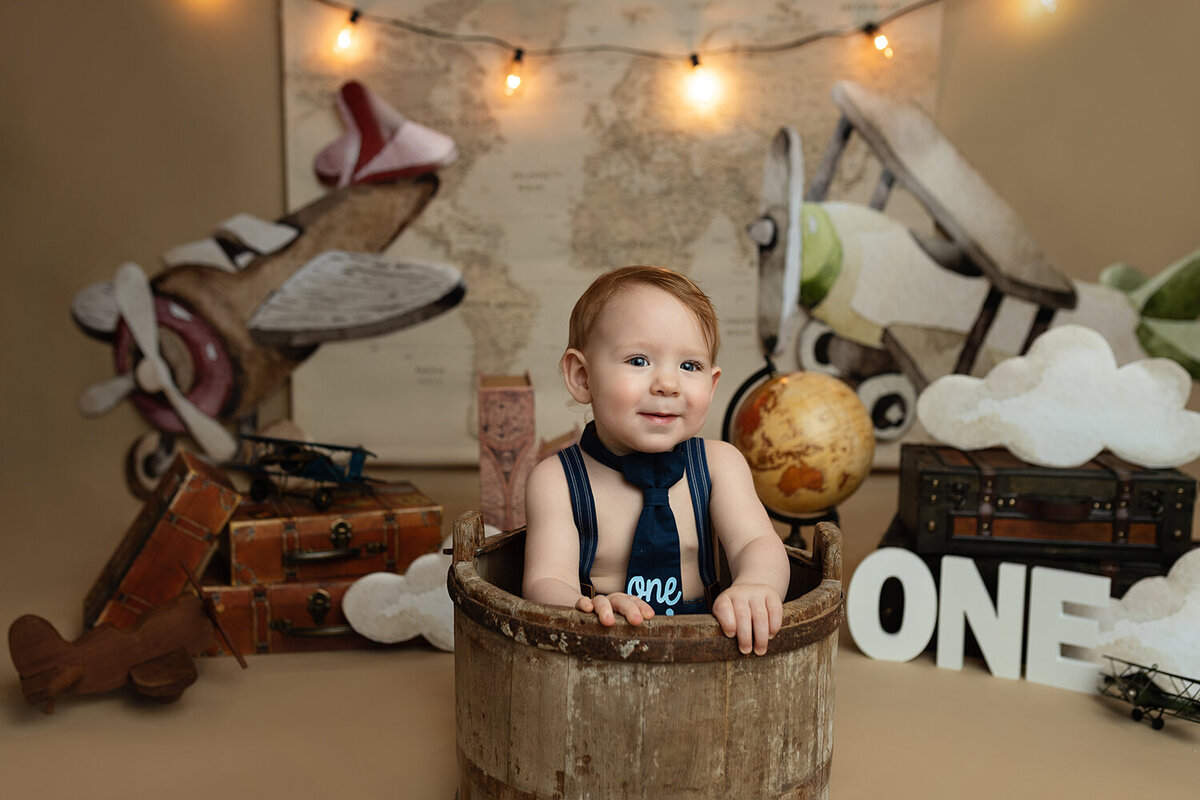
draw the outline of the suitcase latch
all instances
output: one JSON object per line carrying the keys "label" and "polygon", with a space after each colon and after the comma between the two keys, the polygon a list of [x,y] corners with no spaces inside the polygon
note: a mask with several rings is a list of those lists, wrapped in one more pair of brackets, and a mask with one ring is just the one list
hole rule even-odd
{"label": "suitcase latch", "polygon": [[330,527],[330,538],[334,548],[344,548],[348,546],[350,541],[353,537],[353,533],[352,524],[347,520],[343,518],[338,518],[331,522]]}
{"label": "suitcase latch", "polygon": [[1163,497],[1162,492],[1158,490],[1143,490],[1140,494],[1140,506],[1148,511],[1150,515],[1157,518],[1161,516],[1165,509],[1165,503]]}
{"label": "suitcase latch", "polygon": [[325,618],[332,606],[332,596],[327,590],[319,589],[307,597],[307,610],[314,624],[318,625],[323,624]]}
{"label": "suitcase latch", "polygon": [[963,482],[952,482],[950,486],[947,496],[954,509],[959,510],[963,509],[966,503],[967,497],[967,484]]}

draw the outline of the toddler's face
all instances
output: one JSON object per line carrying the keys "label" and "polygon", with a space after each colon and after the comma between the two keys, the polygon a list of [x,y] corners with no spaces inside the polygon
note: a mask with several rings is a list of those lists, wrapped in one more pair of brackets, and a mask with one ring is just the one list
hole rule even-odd
{"label": "toddler's face", "polygon": [[710,359],[709,348],[695,314],[670,293],[649,285],[635,285],[625,288],[609,300],[596,321],[585,349],[589,394],[600,440],[613,452],[622,455],[632,451],[666,452],[679,443],[698,434],[706,419],[720,372]]}

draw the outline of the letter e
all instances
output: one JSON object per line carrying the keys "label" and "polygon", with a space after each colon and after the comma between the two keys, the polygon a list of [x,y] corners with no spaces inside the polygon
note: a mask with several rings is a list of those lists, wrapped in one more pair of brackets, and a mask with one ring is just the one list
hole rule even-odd
{"label": "letter e", "polygon": [[1061,651],[1062,643],[1087,648],[1096,646],[1099,636],[1099,624],[1097,620],[1070,615],[1065,612],[1063,601],[1106,608],[1109,602],[1110,578],[1035,566],[1031,572],[1030,602],[1026,665],[1026,680],[1086,693],[1096,692],[1098,665],[1088,661],[1064,657]]}

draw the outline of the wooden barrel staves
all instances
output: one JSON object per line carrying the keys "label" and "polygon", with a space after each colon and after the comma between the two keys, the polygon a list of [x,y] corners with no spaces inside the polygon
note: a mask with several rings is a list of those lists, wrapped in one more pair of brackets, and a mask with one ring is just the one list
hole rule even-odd
{"label": "wooden barrel staves", "polygon": [[606,629],[592,615],[526,602],[519,595],[524,555],[524,532],[520,530],[485,540],[479,513],[467,512],[455,522],[449,588],[454,604],[457,755],[460,800],[546,798],[789,798],[827,798],[831,758],[836,637],[843,614],[841,535],[836,526],[821,522],[816,531],[812,555],[789,548],[792,576],[781,628],[764,657],[742,655],[710,615],[656,617],[635,628],[622,621]]}

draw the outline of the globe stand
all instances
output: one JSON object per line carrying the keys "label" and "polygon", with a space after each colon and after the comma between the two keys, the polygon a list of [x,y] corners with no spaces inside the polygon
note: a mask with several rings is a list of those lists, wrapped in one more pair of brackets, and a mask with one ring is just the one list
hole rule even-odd
{"label": "globe stand", "polygon": [[839,516],[835,506],[809,515],[797,515],[785,514],[764,506],[770,518],[789,524],[790,531],[788,535],[784,540],[784,545],[800,549],[807,549],[807,543],[801,531],[804,527],[815,528],[819,522],[831,522],[836,526],[840,527]]}
{"label": "globe stand", "polygon": [[[786,545],[800,549],[807,549],[806,541],[801,531],[804,527],[814,528],[820,522],[829,521],[838,526],[840,520],[835,506],[824,510],[803,515],[784,514],[764,505],[770,518],[788,524],[791,531],[784,541]],[[756,371],[735,390],[725,413],[722,426],[722,440],[731,443],[730,432],[733,416],[745,394],[759,381],[773,377],[777,372],[769,355],[765,355],[765,366]]]}

